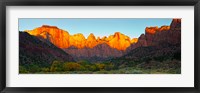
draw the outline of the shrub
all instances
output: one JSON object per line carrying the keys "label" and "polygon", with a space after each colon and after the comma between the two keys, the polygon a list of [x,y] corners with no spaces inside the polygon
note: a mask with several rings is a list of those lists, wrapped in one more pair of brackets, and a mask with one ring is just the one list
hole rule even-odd
{"label": "shrub", "polygon": [[48,68],[42,68],[41,71],[44,72],[49,72],[51,70]]}
{"label": "shrub", "polygon": [[23,66],[19,66],[19,73],[28,73],[28,70]]}
{"label": "shrub", "polygon": [[97,63],[96,65],[99,70],[105,70],[105,64]]}
{"label": "shrub", "polygon": [[90,65],[89,67],[89,71],[97,71],[99,69],[94,65]]}
{"label": "shrub", "polygon": [[66,62],[68,63],[64,63],[63,66],[64,71],[77,71],[81,70],[81,65],[77,63],[73,62]]}
{"label": "shrub", "polygon": [[40,71],[40,67],[39,66],[34,64],[30,64],[28,72],[29,71],[32,73],[39,72]]}

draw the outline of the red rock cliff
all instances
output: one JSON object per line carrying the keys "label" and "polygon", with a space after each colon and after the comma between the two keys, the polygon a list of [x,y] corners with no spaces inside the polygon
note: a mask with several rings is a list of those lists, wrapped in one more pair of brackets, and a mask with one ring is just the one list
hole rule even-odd
{"label": "red rock cliff", "polygon": [[66,48],[70,46],[69,44],[69,40],[70,36],[68,32],[58,28],[55,26],[42,25],[44,26],[36,28],[33,30],[25,31],[27,32],[31,35],[37,36],[39,37],[43,37],[44,39],[48,39],[50,41],[55,45],[60,48]]}
{"label": "red rock cliff", "polygon": [[137,42],[137,38],[132,39],[132,40],[127,36],[119,32],[114,33],[114,35],[111,35],[107,37],[105,36],[101,38],[99,37],[96,38],[94,34],[92,32],[86,39],[83,34],[79,33],[78,34],[70,35],[68,32],[58,28],[59,27],[53,26],[44,25],[41,27],[39,27],[32,30],[25,31],[32,35],[36,36],[41,37],[48,40],[58,47],[61,48],[70,48],[68,47],[73,46],[79,48],[85,48],[83,47],[92,48],[100,44],[102,44],[104,43],[108,45],[112,48],[114,48],[120,50],[125,50],[132,44]]}
{"label": "red rock cliff", "polygon": [[143,34],[138,38],[138,42],[133,45],[131,45],[131,47],[126,51],[129,51],[138,47],[145,46],[158,46],[164,44],[180,44],[181,42],[181,19],[173,19],[170,25],[171,26],[161,26],[160,28],[158,27],[147,27],[145,30],[145,34]]}

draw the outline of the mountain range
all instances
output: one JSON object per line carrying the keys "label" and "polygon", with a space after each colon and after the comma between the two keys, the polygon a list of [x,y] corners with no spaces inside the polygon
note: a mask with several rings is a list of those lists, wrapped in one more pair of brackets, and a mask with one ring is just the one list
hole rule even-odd
{"label": "mountain range", "polygon": [[136,38],[131,38],[119,32],[115,32],[114,34],[107,37],[107,36],[101,37],[103,38],[97,37],[96,39],[96,37],[92,32],[86,39],[85,36],[83,34],[79,33],[72,35],[71,36],[68,32],[58,28],[56,26],[52,26],[44,25],[43,26],[36,28],[32,30],[26,30],[25,32],[29,33],[30,35],[45,39],[45,40],[50,42],[59,48],[63,49],[66,53],[68,53],[74,57],[74,59],[79,60],[85,59],[90,60],[96,61],[99,60],[103,60],[122,56],[127,48],[132,44],[134,44],[136,43],[138,39]]}
{"label": "mountain range", "polygon": [[114,35],[107,36],[101,37],[103,38],[97,37],[96,39],[96,36],[92,33],[86,38],[83,34],[79,33],[72,35],[69,34],[69,32],[58,28],[59,27],[54,26],[44,25],[43,26],[36,28],[32,30],[26,30],[25,32],[29,33],[31,35],[39,37],[43,37],[43,38],[48,40],[52,42],[52,43],[58,47],[63,49],[68,48],[72,46],[74,46],[80,49],[83,48],[92,48],[100,44],[105,43],[111,47],[119,50],[126,50],[126,48],[130,46],[130,44],[136,43],[137,42],[137,38],[131,38],[119,32],[115,32]]}
{"label": "mountain range", "polygon": [[[40,27],[36,28],[32,30],[27,30],[23,32],[20,32],[20,51],[28,51],[20,53],[21,57],[31,54],[39,55],[41,58],[48,59],[48,63],[54,59],[58,59],[62,60],[67,61],[89,60],[94,62],[99,61],[116,59],[139,60],[152,57],[155,58],[163,56],[175,57],[175,54],[180,54],[181,44],[181,19],[173,19],[170,26],[152,27],[146,27],[144,34],[141,34],[139,38],[131,38],[124,34],[116,31],[113,35],[105,36],[101,38],[96,36],[92,33],[86,38],[83,34],[79,33],[72,35],[70,35],[68,31],[62,30],[55,26],[44,25]],[[42,52],[37,54],[35,50]],[[36,41],[38,43],[32,43]],[[29,42],[31,46],[25,44],[29,44]]]}

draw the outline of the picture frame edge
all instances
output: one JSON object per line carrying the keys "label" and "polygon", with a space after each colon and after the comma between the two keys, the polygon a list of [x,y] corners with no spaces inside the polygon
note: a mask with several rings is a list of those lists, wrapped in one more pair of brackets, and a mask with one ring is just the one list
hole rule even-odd
{"label": "picture frame edge", "polygon": [[[178,88],[170,87],[162,87],[164,88],[153,87],[143,88],[145,87],[136,88],[138,87],[130,88],[126,87],[124,88],[104,87],[90,88],[92,87],[86,88],[60,88],[49,88],[45,87],[43,88],[39,87],[33,88],[27,88],[23,87],[19,88],[15,87],[16,88],[6,87],[6,6],[14,6],[14,5],[19,6],[23,6],[32,5],[30,6],[46,5],[44,2],[48,2],[47,0],[43,0],[41,1],[45,1],[41,4],[36,4],[40,2],[39,1],[29,0],[35,2],[33,3],[28,3],[27,1],[23,0],[12,0],[4,1],[6,0],[1,0],[0,5],[0,15],[1,13],[0,20],[0,29],[1,27],[0,36],[0,48],[1,46],[0,53],[0,69],[1,67],[0,76],[0,90],[2,93],[6,92],[7,93],[11,92],[13,93],[15,91],[19,93],[23,92],[25,93],[28,91],[34,91],[36,90],[45,92],[48,88],[48,90],[57,92],[58,91],[62,91],[60,92],[67,91],[72,93],[87,92],[91,89],[93,92],[97,92],[97,90],[102,92],[103,91],[108,91],[106,92],[112,91],[112,93],[115,89],[115,92],[122,93],[126,90],[128,91],[126,92],[131,92],[135,91],[139,93],[145,93],[149,92],[156,93],[154,92],[163,93],[172,93],[172,91],[181,93],[184,91],[188,91],[188,93],[199,92],[200,90],[200,78],[199,80],[200,74],[199,75],[200,68],[200,64],[198,63],[200,60],[200,58],[198,58],[199,52],[200,54],[200,48],[199,50],[200,43],[198,43],[200,40],[200,31],[199,33],[200,27],[200,17],[199,19],[200,14],[199,9],[200,11],[200,1],[198,0],[183,0],[183,2],[180,1],[182,0],[177,0],[177,2],[174,1],[176,0],[167,0],[170,2],[166,4],[164,4],[161,2],[155,4],[157,6],[161,6],[163,5],[168,6],[173,5],[171,6],[178,5],[183,6],[181,5],[190,6],[194,6],[195,10],[194,8],[195,18],[194,17],[195,22],[195,38],[194,36],[195,44],[195,70],[194,68],[195,74],[194,78],[195,82],[194,87],[189,88],[177,87]],[[79,4],[82,2],[76,2],[68,4],[60,4],[59,2],[54,4],[51,2],[47,3],[47,5],[71,5],[88,5],[84,3],[83,4]],[[121,5],[145,5],[149,6],[154,5],[154,4],[142,3],[138,2],[135,4],[130,4],[124,3]],[[105,4],[102,3],[98,4],[92,2],[88,4],[91,5],[112,5],[111,3]],[[113,4],[116,5],[120,5],[117,3]],[[155,2],[160,0],[153,0]],[[148,0],[142,0],[144,2]],[[92,1],[90,0],[84,0],[87,1]],[[172,2],[176,2],[174,3],[172,5]],[[108,0],[111,1],[115,1],[113,0]],[[81,0],[77,0],[75,1],[79,1]],[[125,1],[129,1],[131,0],[127,0]],[[54,0],[49,0],[52,1]],[[64,0],[67,1],[69,0]],[[136,1],[138,0],[133,0]],[[161,3],[163,4],[158,4]],[[76,90],[79,89],[78,91]]]}

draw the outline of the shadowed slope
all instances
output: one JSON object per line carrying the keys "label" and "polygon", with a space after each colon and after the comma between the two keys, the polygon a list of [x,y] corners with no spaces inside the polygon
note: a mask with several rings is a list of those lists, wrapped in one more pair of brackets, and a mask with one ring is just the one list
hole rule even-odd
{"label": "shadowed slope", "polygon": [[66,61],[64,62],[70,61],[74,61],[72,57],[68,54],[66,53],[62,50],[58,48],[51,43],[41,38],[39,39],[38,37],[32,36],[25,32],[19,32],[19,64],[21,65],[38,64],[42,66],[48,66],[55,60]]}

